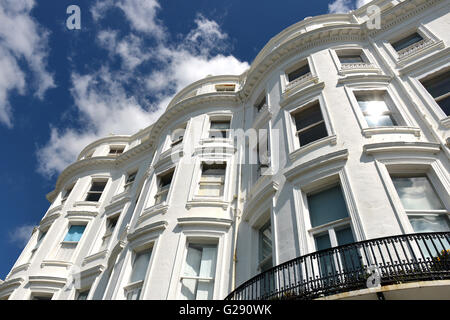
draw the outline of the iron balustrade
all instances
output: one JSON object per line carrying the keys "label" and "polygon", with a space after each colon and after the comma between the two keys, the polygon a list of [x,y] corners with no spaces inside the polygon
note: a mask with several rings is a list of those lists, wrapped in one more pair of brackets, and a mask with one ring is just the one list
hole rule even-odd
{"label": "iron balustrade", "polygon": [[252,278],[241,285],[227,296],[225,300],[312,299],[333,294],[383,285],[395,284],[418,281],[450,279],[450,232],[436,232],[432,233],[419,233],[386,237],[352,243],[319,251],[296,258],[274,267]]}

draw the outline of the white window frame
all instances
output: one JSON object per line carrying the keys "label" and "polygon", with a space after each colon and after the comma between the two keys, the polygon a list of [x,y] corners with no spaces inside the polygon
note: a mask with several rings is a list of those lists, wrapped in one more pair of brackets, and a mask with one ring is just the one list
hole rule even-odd
{"label": "white window frame", "polygon": [[408,217],[407,211],[405,210],[394,185],[391,176],[393,174],[408,174],[412,176],[417,175],[426,175],[448,213],[450,213],[450,198],[443,195],[450,195],[450,177],[439,161],[429,158],[399,158],[401,157],[393,158],[388,156],[376,159],[375,163],[379,174],[388,196],[391,202],[402,232],[406,234],[415,232],[412,227]]}
{"label": "white window frame", "polygon": [[442,66],[440,66],[436,69],[421,75],[413,79],[411,79],[412,85],[416,90],[421,98],[425,100],[425,104],[432,113],[445,127],[450,128],[450,115],[447,116],[435,99],[421,82],[425,80],[434,78],[440,75],[441,73],[450,72],[450,61]]}
{"label": "white window frame", "polygon": [[[336,145],[336,134],[328,110],[328,105],[322,93],[317,94],[312,97],[308,97],[308,99],[301,100],[294,104],[289,108],[285,108],[286,127],[288,131],[287,135],[288,137],[289,155],[291,159],[296,158],[309,150],[326,145]],[[298,112],[303,108],[308,107],[318,102],[328,136],[322,138],[302,146],[301,146],[297,135],[297,131],[294,114]]]}
{"label": "white window frame", "polygon": [[[366,240],[365,234],[356,203],[355,195],[352,189],[347,171],[344,164],[331,164],[327,167],[306,174],[294,181],[294,194],[298,233],[299,235],[299,246],[302,255],[317,251],[314,236],[331,228],[343,226],[350,224],[354,237],[355,242]],[[320,190],[324,190],[331,186],[336,185],[338,182],[341,186],[342,194],[347,208],[348,218],[343,219],[313,228],[311,224],[310,215],[307,200],[307,195],[316,192]]]}
{"label": "white window frame", "polygon": [[[381,43],[385,50],[397,66],[397,67],[401,67],[407,64],[412,63],[416,63],[422,58],[429,53],[434,48],[440,49],[445,46],[442,41],[437,38],[424,24],[417,25],[415,23],[407,27],[400,25],[390,30],[392,36],[387,39],[383,39]],[[416,32],[424,39],[427,43],[421,49],[411,53],[404,57],[400,57],[399,53],[395,50],[391,44],[406,37]],[[414,46],[412,45],[402,50],[404,50]]]}
{"label": "white window frame", "polygon": [[[283,69],[281,76],[281,82],[282,92],[285,93],[288,89],[291,90],[295,88],[301,88],[310,84],[310,80],[317,79],[317,72],[314,65],[313,59],[311,55],[307,56],[299,57],[294,60],[295,61],[290,60]],[[288,74],[303,66],[305,61],[307,62],[310,70],[309,74],[306,74],[294,80],[290,83],[288,78]]]}
{"label": "white window frame", "polygon": [[[82,200],[84,202],[101,204],[105,197],[106,192],[107,194],[107,190],[109,183],[109,178],[103,177],[92,176],[87,188],[87,189],[83,194],[84,196]],[[98,201],[94,201],[86,200],[94,182],[105,182],[105,186]],[[98,193],[98,191],[94,191],[94,193]]]}
{"label": "white window frame", "polygon": [[[419,138],[420,134],[420,129],[413,121],[403,104],[388,84],[384,85],[379,84],[374,86],[373,84],[354,83],[356,84],[343,86],[349,100],[361,131],[367,139],[376,134],[393,133],[407,133],[412,134]],[[396,126],[391,126],[369,127],[362,111],[356,97],[357,93],[369,93],[374,91],[384,91],[389,100],[387,105],[397,124]]]}
{"label": "white window frame", "polygon": [[210,228],[205,230],[203,226],[199,225],[197,226],[193,225],[190,227],[183,227],[180,237],[177,252],[182,252],[182,254],[177,255],[173,269],[173,275],[169,287],[168,299],[180,299],[181,295],[181,287],[182,285],[180,279],[184,270],[184,266],[186,261],[187,249],[188,243],[204,242],[206,244],[217,244],[217,255],[216,268],[214,282],[213,300],[222,299],[228,294],[228,284],[230,280],[227,276],[226,268],[231,261],[226,253],[225,255],[228,246],[226,242],[228,231],[218,229],[214,230]]}
{"label": "white window frame", "polygon": [[[355,73],[373,73],[378,74],[382,73],[377,64],[375,59],[369,50],[366,49],[366,48],[354,45],[345,45],[343,46],[334,47],[328,50],[331,57],[338,73],[341,75],[345,75]],[[341,62],[339,58],[339,53],[346,51],[360,51],[363,62],[361,63],[348,64],[352,68],[345,68]]]}
{"label": "white window frame", "polygon": [[[135,184],[139,169],[133,169],[133,170],[129,170],[124,176],[123,191],[124,192],[128,192],[132,189]],[[133,175],[134,173],[134,178],[132,182],[127,182],[130,176]]]}
{"label": "white window frame", "polygon": [[[125,299],[128,300],[128,294],[140,288],[139,300],[143,300],[144,294],[144,283],[148,283],[148,279],[149,271],[151,267],[151,263],[153,256],[153,244],[145,246],[144,248],[135,249],[131,251],[130,262],[130,268],[129,272],[127,276],[128,280],[126,284],[123,288]],[[131,275],[133,271],[133,266],[136,259],[137,255],[143,252],[147,251],[147,250],[151,251],[144,278],[145,279],[133,282],[129,282]]]}

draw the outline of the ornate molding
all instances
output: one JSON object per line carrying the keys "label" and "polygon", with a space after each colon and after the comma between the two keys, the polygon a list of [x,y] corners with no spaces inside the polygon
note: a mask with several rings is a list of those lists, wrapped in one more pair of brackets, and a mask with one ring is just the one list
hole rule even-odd
{"label": "ornate molding", "polygon": [[436,143],[424,142],[402,142],[389,142],[379,143],[367,144],[363,146],[363,150],[365,154],[371,155],[379,153],[396,152],[396,153],[403,152],[415,152],[436,154],[441,151],[440,144]]}
{"label": "ornate molding", "polygon": [[179,218],[177,219],[178,223],[178,225],[183,226],[205,226],[222,227],[227,229],[231,226],[233,221],[230,219],[217,218],[205,217],[182,217],[184,218]]}
{"label": "ornate molding", "polygon": [[341,161],[346,161],[349,153],[347,149],[343,149],[338,151],[329,153],[306,162],[295,165],[291,168],[285,170],[284,174],[287,180],[291,181],[309,171],[318,169],[329,164]]}
{"label": "ornate molding", "polygon": [[137,229],[131,231],[127,236],[128,241],[133,241],[142,236],[156,231],[161,232],[167,227],[168,223],[167,221],[163,220],[157,222],[146,225]]}

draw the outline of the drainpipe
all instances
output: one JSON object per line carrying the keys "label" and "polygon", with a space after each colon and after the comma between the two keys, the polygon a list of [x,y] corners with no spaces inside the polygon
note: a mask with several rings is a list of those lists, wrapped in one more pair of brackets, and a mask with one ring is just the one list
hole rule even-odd
{"label": "drainpipe", "polygon": [[[239,161],[238,166],[239,164],[238,182],[237,199],[236,206],[234,214],[234,223],[235,227],[234,232],[234,241],[233,256],[232,279],[232,286],[231,291],[234,291],[236,286],[236,274],[237,252],[237,241],[238,231],[241,219],[242,208],[241,207],[241,200],[242,194],[241,190],[242,184],[242,158],[244,154],[245,148],[245,134],[243,144],[243,145],[239,146],[239,150],[240,152],[239,157]],[[244,103],[243,110],[243,126],[245,129],[245,114],[246,112]],[[242,95],[239,100],[243,103]]]}

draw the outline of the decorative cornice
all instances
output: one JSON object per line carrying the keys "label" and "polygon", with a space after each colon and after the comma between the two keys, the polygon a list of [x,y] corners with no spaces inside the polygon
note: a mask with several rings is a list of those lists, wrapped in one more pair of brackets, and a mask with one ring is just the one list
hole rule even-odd
{"label": "decorative cornice", "polygon": [[244,205],[243,215],[242,218],[247,221],[248,221],[257,210],[255,209],[265,204],[267,200],[271,200],[273,196],[279,188],[278,182],[272,180],[273,176],[264,176],[257,180],[256,185],[252,189],[250,194]]}
{"label": "decorative cornice", "polygon": [[393,77],[391,76],[379,74],[351,74],[353,75],[348,75],[339,79],[338,84],[360,83],[379,83],[386,84],[390,83]]}
{"label": "decorative cornice", "polygon": [[182,217],[184,218],[179,218],[177,219],[178,223],[178,225],[183,226],[192,226],[190,225],[199,226],[206,226],[223,227],[227,229],[230,227],[233,221],[230,219],[217,218],[205,217]]}
{"label": "decorative cornice", "polygon": [[199,198],[195,198],[192,200],[187,201],[186,206],[186,207],[189,211],[192,207],[220,207],[224,210],[227,210],[229,205],[230,205],[230,202],[222,200],[223,199],[215,199],[203,198],[197,197]]}
{"label": "decorative cornice", "polygon": [[81,218],[82,219],[86,219],[90,220],[98,215],[98,212],[96,211],[68,211],[65,216],[66,218],[73,219]]}
{"label": "decorative cornice", "polygon": [[310,143],[297,149],[290,153],[289,154],[289,158],[292,162],[296,160],[300,157],[313,150],[317,150],[317,148],[320,148],[326,145],[336,145],[337,143],[337,137],[336,135],[332,135],[320,139]]}
{"label": "decorative cornice", "polygon": [[86,265],[93,262],[93,261],[105,259],[108,254],[108,250],[103,250],[101,251],[91,255],[84,258],[82,262],[82,266]]}
{"label": "decorative cornice", "polygon": [[9,276],[10,276],[17,273],[21,271],[26,271],[29,267],[32,264],[30,263],[24,263],[26,264],[22,264],[13,268],[10,272]]}
{"label": "decorative cornice", "polygon": [[67,280],[68,279],[60,277],[44,276],[28,276],[28,281],[30,285],[37,285],[41,284],[54,287],[62,287],[66,284]]}
{"label": "decorative cornice", "polygon": [[3,297],[9,295],[22,284],[25,280],[23,277],[16,277],[16,278],[5,280],[4,282],[0,283],[0,297]]}
{"label": "decorative cornice", "polygon": [[318,77],[312,77],[309,82],[302,83],[287,90],[281,95],[281,98],[279,103],[281,107],[284,107],[295,100],[308,94],[317,91],[321,91],[325,86],[325,82],[319,82]]}
{"label": "decorative cornice", "polygon": [[41,221],[39,225],[40,228],[44,228],[53,223],[57,218],[61,216],[61,213],[57,212],[59,213],[54,213],[48,216],[48,215],[44,217]]}
{"label": "decorative cornice", "polygon": [[153,223],[147,225],[134,230],[130,232],[127,236],[128,241],[133,241],[142,236],[146,234],[151,233],[156,231],[161,232],[167,227],[168,223],[167,221],[163,220]]}
{"label": "decorative cornice", "polygon": [[140,225],[141,223],[149,218],[158,214],[164,214],[166,213],[168,209],[168,205],[164,202],[165,203],[158,204],[144,209],[140,217],[138,218],[137,225]]}
{"label": "decorative cornice", "polygon": [[348,149],[344,149],[338,151],[329,153],[301,164],[294,165],[292,168],[285,170],[284,174],[288,180],[292,181],[299,176],[305,173],[335,162],[347,160],[348,156]]}
{"label": "decorative cornice", "polygon": [[396,152],[396,153],[401,152],[415,152],[436,154],[440,152],[440,144],[436,143],[422,142],[406,142],[400,141],[402,142],[387,142],[381,143],[367,144],[363,146],[363,150],[365,154],[371,155],[379,153]]}
{"label": "decorative cornice", "polygon": [[105,207],[105,212],[116,211],[120,208],[124,207],[125,205],[126,204],[131,201],[131,197],[129,193],[126,193],[123,197],[117,198],[112,202],[106,206]]}

